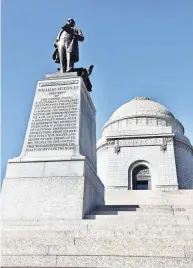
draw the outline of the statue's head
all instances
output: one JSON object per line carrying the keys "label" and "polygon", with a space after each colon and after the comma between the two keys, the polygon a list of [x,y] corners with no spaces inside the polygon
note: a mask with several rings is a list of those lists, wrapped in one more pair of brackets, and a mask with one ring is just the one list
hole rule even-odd
{"label": "statue's head", "polygon": [[71,18],[69,18],[68,20],[67,18],[67,23],[68,23],[70,27],[74,27],[75,25],[75,20]]}

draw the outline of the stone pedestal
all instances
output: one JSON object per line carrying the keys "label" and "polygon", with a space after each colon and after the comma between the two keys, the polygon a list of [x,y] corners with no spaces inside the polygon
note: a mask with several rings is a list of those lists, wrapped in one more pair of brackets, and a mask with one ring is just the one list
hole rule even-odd
{"label": "stone pedestal", "polygon": [[96,134],[95,109],[82,77],[75,72],[72,73],[47,75],[45,79],[38,81],[36,92],[25,139],[22,151],[20,156],[13,159],[9,160],[6,173],[6,177],[3,183],[2,194],[2,218],[7,220],[76,219],[81,219],[97,205],[103,204],[104,200],[104,188],[96,173]]}

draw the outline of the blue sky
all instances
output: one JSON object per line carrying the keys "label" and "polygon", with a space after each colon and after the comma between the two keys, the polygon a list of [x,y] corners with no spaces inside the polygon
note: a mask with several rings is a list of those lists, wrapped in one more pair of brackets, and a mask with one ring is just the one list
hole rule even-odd
{"label": "blue sky", "polygon": [[86,0],[75,0],[71,1],[59,0],[2,0],[2,176],[4,176],[7,160],[20,154],[38,79],[42,79],[46,73],[54,73],[57,67],[52,60],[53,44],[59,30],[69,16],[75,18],[77,28],[82,29],[86,40],[80,44],[80,61],[76,66],[88,66],[93,63],[95,67],[92,76],[93,90],[91,94],[97,110],[97,137],[100,137],[101,129],[113,111],[121,105],[136,96],[147,96],[163,104],[183,123],[187,135],[193,144],[193,15],[193,0],[162,0],[158,1],[152,0],[100,0],[96,1]]}

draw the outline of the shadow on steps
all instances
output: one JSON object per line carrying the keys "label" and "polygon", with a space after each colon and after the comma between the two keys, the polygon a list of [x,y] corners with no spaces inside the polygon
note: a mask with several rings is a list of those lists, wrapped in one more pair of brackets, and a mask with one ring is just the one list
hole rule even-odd
{"label": "shadow on steps", "polygon": [[137,208],[141,207],[138,205],[103,205],[105,206],[100,206],[96,207],[92,213],[92,214],[97,215],[118,215],[118,212],[121,211],[137,211]]}

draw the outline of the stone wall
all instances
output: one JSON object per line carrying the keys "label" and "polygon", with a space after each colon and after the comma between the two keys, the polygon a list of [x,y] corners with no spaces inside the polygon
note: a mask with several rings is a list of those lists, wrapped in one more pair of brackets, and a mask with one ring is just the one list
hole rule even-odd
{"label": "stone wall", "polygon": [[87,91],[83,82],[81,84],[81,96],[80,94],[81,101],[81,105],[80,110],[81,108],[80,117],[81,115],[80,126],[80,138],[79,136],[80,151],[81,155],[82,155],[86,156],[88,160],[95,169],[96,171],[96,128],[95,113],[95,109],[91,99]]}
{"label": "stone wall", "polygon": [[[98,172],[99,176],[107,188],[118,187],[122,187],[131,189],[132,173],[131,167],[136,163],[141,164],[145,164],[149,167],[151,175],[151,181],[152,189],[159,188],[163,189],[167,188],[176,189],[178,188],[177,181],[173,143],[173,138],[167,139],[167,146],[166,150],[162,150],[162,138],[148,139],[128,139],[121,141],[120,139],[119,143],[123,142],[123,146],[120,146],[120,151],[116,153],[115,150],[115,145],[113,142],[109,142],[107,151],[101,148],[98,153]],[[105,158],[108,158],[108,165],[106,165]],[[124,146],[125,143],[129,143],[129,146]],[[132,141],[136,144],[131,145]],[[146,142],[146,145],[142,144]]]}
{"label": "stone wall", "polygon": [[106,185],[108,177],[108,146],[103,146],[97,153],[97,173],[100,179],[104,185]]}
{"label": "stone wall", "polygon": [[95,208],[97,204],[98,205],[104,205],[104,186],[103,184],[98,177],[95,170],[90,166],[88,162],[86,163],[85,164],[85,169],[84,173],[85,177],[84,186],[83,207],[83,217],[91,212],[91,210]]}

